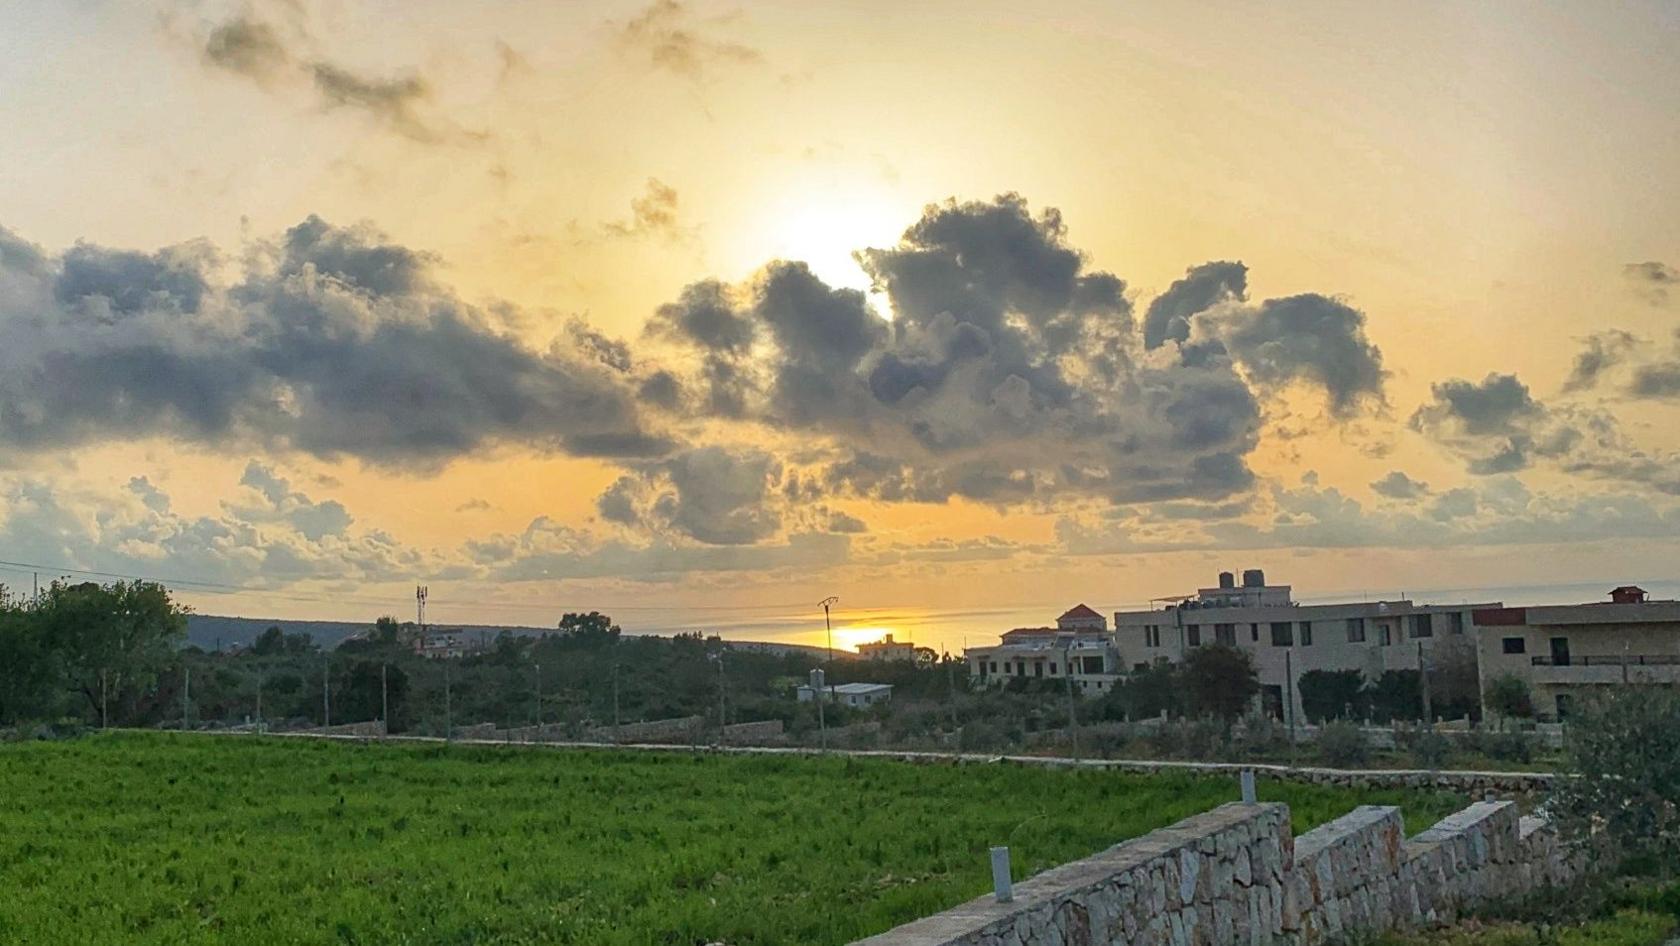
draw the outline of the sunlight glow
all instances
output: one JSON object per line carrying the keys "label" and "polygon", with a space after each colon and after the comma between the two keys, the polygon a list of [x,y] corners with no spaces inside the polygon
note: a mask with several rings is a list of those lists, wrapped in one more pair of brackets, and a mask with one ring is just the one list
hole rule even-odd
{"label": "sunlight glow", "polygon": [[[871,282],[852,254],[864,248],[894,246],[908,221],[914,220],[914,212],[889,199],[885,192],[864,188],[834,188],[788,188],[765,205],[762,219],[746,232],[753,233],[760,261],[776,258],[806,262],[814,273],[830,285],[868,291]],[[880,296],[872,294],[873,301],[886,313]]]}

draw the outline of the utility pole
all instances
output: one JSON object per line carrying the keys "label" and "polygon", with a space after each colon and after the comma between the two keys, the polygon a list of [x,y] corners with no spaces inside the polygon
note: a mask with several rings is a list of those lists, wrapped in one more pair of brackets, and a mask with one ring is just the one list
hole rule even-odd
{"label": "utility pole", "polygon": [[1434,723],[1431,702],[1431,695],[1428,669],[1425,659],[1423,640],[1419,640],[1417,646],[1422,706],[1425,726],[1432,731]]}
{"label": "utility pole", "polygon": [[264,682],[264,678],[260,666],[257,672],[256,705],[256,717],[257,731],[260,735],[264,730],[263,721],[262,701]]}
{"label": "utility pole", "polygon": [[831,606],[838,603],[839,596],[831,596],[822,600],[819,604],[823,608],[825,616],[825,628],[827,632],[827,659],[828,669],[832,669],[832,661],[834,656],[830,612]]}
{"label": "utility pole", "polygon": [[613,704],[613,741],[616,746],[621,740],[619,731],[620,721],[619,674],[619,667],[616,641],[613,648],[612,682]]}
{"label": "utility pole", "polygon": [[535,721],[537,738],[540,742],[542,736],[543,715],[542,708],[541,673],[540,662],[534,662],[535,676]]}
{"label": "utility pole", "polygon": [[445,734],[446,742],[452,740],[451,698],[450,687],[450,669],[449,658],[446,654],[444,658],[445,706]]}
{"label": "utility pole", "polygon": [[1296,717],[1294,705],[1294,681],[1292,656],[1293,650],[1293,645],[1285,651],[1286,669],[1285,681],[1286,689],[1285,697],[1290,747],[1291,765],[1296,763],[1297,748]]}
{"label": "utility pole", "polygon": [[827,697],[825,691],[829,690],[825,676],[822,687],[818,688],[814,694],[819,722],[819,743],[821,751],[826,752],[828,747],[826,733],[826,728],[824,707]]}
{"label": "utility pole", "polygon": [[330,727],[330,657],[324,654],[323,659],[323,727]]}
{"label": "utility pole", "polygon": [[184,667],[184,673],[183,694],[182,698],[183,712],[183,723],[182,730],[187,731],[189,727],[190,713],[190,667]]}
{"label": "utility pole", "polygon": [[389,714],[387,674],[388,664],[381,662],[381,697],[382,707],[381,712],[382,736],[389,736]]}
{"label": "utility pole", "polygon": [[108,728],[107,691],[107,686],[106,671],[101,668],[100,675],[100,697],[101,729]]}
{"label": "utility pole", "polygon": [[1071,640],[1069,645],[1064,651],[1064,677],[1066,684],[1068,702],[1069,728],[1072,756],[1076,761],[1080,758],[1078,739],[1078,719],[1076,709],[1076,697],[1073,684],[1072,645]]}
{"label": "utility pole", "polygon": [[719,719],[719,746],[726,744],[725,690],[726,684],[724,662],[724,651],[721,645],[716,656],[719,672],[718,695]]}

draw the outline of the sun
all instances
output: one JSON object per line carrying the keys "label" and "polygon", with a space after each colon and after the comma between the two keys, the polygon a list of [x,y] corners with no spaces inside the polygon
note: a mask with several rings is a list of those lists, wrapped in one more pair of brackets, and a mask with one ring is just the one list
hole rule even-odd
{"label": "sun", "polygon": [[755,267],[776,258],[804,262],[828,285],[870,292],[871,281],[852,254],[864,248],[894,246],[914,213],[881,188],[848,182],[807,180],[779,188],[760,204],[756,217],[742,231],[751,235],[750,249]]}

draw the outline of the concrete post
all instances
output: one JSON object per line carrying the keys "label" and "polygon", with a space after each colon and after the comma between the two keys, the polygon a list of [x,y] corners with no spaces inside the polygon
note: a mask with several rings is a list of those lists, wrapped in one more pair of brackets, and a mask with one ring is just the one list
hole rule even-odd
{"label": "concrete post", "polygon": [[1007,846],[990,848],[991,866],[996,900],[1002,904],[1013,900],[1009,850]]}

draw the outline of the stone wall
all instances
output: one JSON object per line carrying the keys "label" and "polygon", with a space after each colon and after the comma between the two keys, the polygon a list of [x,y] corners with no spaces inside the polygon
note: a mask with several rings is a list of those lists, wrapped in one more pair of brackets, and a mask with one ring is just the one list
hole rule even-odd
{"label": "stone wall", "polygon": [[378,737],[386,735],[384,722],[380,720],[341,724],[323,727],[312,727],[304,731],[312,735],[356,736],[361,737]]}
{"label": "stone wall", "polygon": [[725,743],[746,744],[778,744],[784,741],[784,724],[781,719],[759,721],[734,724],[725,727],[723,731],[723,739]]}
{"label": "stone wall", "polygon": [[510,742],[530,743],[535,742],[562,742],[568,739],[567,729],[562,724],[551,724],[536,725],[494,730],[494,737]]}
{"label": "stone wall", "polygon": [[1274,941],[1310,946],[1335,938],[1451,922],[1475,905],[1567,882],[1586,867],[1581,857],[1570,854],[1542,817],[1520,817],[1515,803],[1474,803],[1407,841],[1399,808],[1367,805],[1294,839],[1287,807],[1280,804],[1229,804],[1075,862],[1051,870],[1016,885],[1014,901],[1000,904],[991,895],[862,941],[856,946],[1265,946]]}
{"label": "stone wall", "polygon": [[496,723],[483,723],[454,727],[452,734],[453,738],[469,740],[485,740],[497,738],[497,732]]}
{"label": "stone wall", "polygon": [[585,741],[610,742],[621,742],[656,741],[677,739],[689,740],[704,727],[705,719],[699,715],[678,718],[621,724],[617,727],[608,726],[592,728],[585,733]]}

